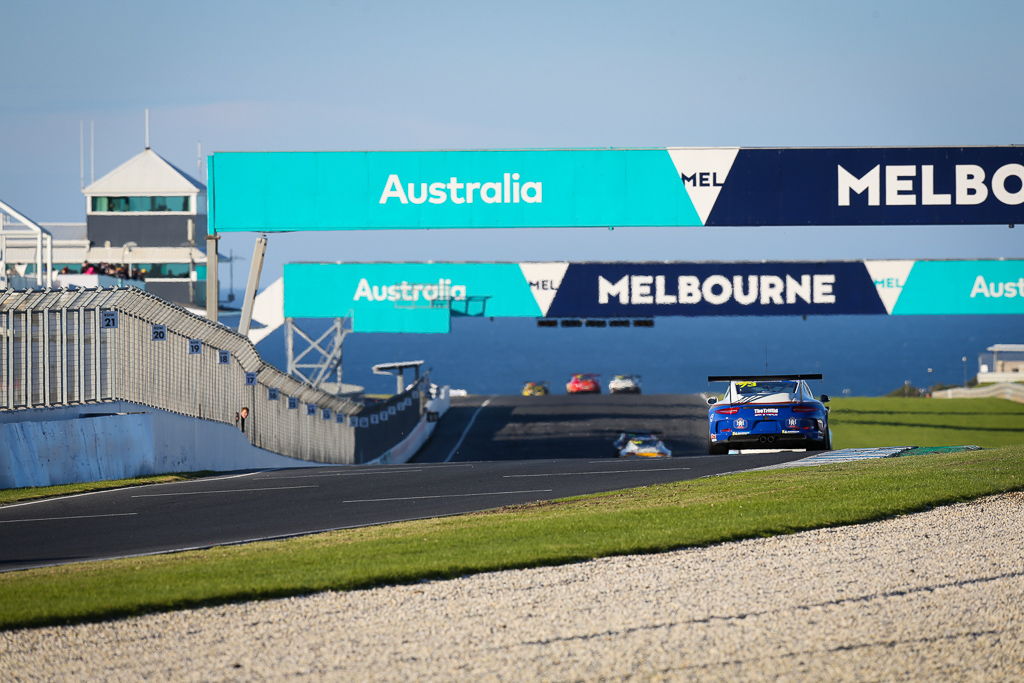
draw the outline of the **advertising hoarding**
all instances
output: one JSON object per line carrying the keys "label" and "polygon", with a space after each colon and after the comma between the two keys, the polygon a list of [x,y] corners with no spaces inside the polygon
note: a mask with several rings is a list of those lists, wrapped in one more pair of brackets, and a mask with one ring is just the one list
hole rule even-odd
{"label": "advertising hoarding", "polygon": [[355,332],[448,332],[452,316],[594,318],[686,316],[992,314],[1024,314],[1024,260],[898,261],[866,261],[747,263],[584,262],[474,263],[292,263],[285,266],[285,316],[294,318],[351,317]]}
{"label": "advertising hoarding", "polygon": [[717,226],[1014,224],[1024,219],[1024,147],[954,147],[870,148],[686,148],[379,152],[219,152],[209,156],[208,221],[210,232],[390,229],[596,227],[662,226],[677,227]]}

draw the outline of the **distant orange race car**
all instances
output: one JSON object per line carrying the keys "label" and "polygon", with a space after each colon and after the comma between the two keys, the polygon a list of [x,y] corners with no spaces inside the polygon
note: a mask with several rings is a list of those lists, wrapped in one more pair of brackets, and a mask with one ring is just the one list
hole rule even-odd
{"label": "distant orange race car", "polygon": [[573,375],[565,387],[568,394],[587,393],[600,393],[600,386],[597,379],[600,375],[593,373],[579,373]]}

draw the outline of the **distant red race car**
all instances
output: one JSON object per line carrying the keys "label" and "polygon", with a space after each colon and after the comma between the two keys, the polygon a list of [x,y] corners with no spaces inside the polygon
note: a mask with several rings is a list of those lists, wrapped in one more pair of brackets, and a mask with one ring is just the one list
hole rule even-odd
{"label": "distant red race car", "polygon": [[579,374],[574,374],[565,387],[568,394],[587,393],[600,393],[600,386],[597,379],[599,375],[592,373],[581,373]]}

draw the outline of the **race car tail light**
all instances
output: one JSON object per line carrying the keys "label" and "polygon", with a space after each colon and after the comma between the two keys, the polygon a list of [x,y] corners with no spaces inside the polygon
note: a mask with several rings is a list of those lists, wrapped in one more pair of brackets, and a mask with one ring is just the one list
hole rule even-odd
{"label": "race car tail light", "polygon": [[739,412],[739,407],[731,407],[729,408],[724,408],[716,410],[716,414],[723,414],[730,415],[735,414]]}
{"label": "race car tail light", "polygon": [[816,412],[817,408],[813,406],[805,405],[794,405],[792,408],[792,412],[797,413],[809,413]]}

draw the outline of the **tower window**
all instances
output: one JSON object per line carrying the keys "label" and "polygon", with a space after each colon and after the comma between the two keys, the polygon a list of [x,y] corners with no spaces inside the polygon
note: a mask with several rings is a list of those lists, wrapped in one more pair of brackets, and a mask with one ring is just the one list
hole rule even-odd
{"label": "tower window", "polygon": [[123,197],[113,197],[93,196],[91,200],[91,211],[96,212],[183,212],[189,211],[189,198],[185,196],[145,196]]}

